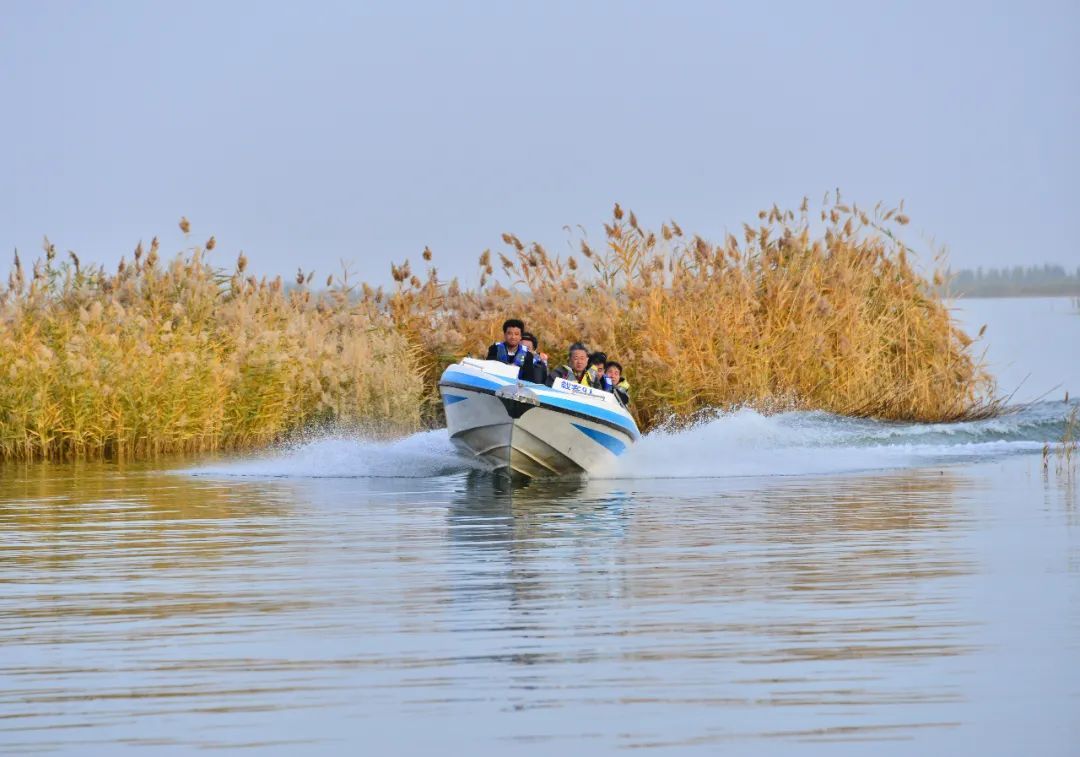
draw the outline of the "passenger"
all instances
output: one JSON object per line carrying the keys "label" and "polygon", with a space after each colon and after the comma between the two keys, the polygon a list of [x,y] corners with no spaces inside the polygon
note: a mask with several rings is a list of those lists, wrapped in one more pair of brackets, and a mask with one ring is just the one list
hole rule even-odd
{"label": "passenger", "polygon": [[610,360],[605,363],[605,371],[602,385],[605,390],[614,393],[623,405],[626,406],[630,403],[629,391],[630,387],[629,383],[622,377],[622,367],[620,363],[614,360]]}
{"label": "passenger", "polygon": [[589,365],[588,369],[590,380],[592,386],[599,386],[601,385],[605,369],[605,364],[607,360],[607,355],[599,350],[590,354],[589,359]]}
{"label": "passenger", "polygon": [[523,321],[519,319],[509,319],[504,322],[503,327],[504,340],[493,344],[489,348],[487,355],[487,360],[497,360],[508,365],[517,365],[520,369],[524,364],[528,350],[521,345],[522,338],[525,328]]}
{"label": "passenger", "polygon": [[587,348],[581,342],[576,342],[569,347],[568,352],[569,364],[560,367],[551,372],[551,379],[548,383],[553,383],[554,378],[560,378],[587,386],[595,386],[588,371],[589,355]]}
{"label": "passenger", "polygon": [[530,355],[526,359],[519,372],[519,379],[541,384],[546,384],[548,375],[548,354],[538,351],[538,340],[532,333],[526,332],[522,336],[522,345],[529,349]]}

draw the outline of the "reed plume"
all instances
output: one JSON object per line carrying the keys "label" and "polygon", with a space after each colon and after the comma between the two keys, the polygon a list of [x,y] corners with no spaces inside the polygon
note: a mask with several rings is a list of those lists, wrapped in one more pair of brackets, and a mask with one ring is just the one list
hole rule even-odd
{"label": "reed plume", "polygon": [[31,283],[11,281],[0,297],[0,459],[135,458],[163,453],[247,449],[271,443],[314,424],[352,424],[383,432],[404,432],[418,428],[423,385],[412,365],[416,357],[384,311],[366,302],[353,302],[343,289],[313,294],[306,288],[307,278],[289,292],[279,282],[243,276],[248,261],[242,254],[231,274],[206,265],[200,248],[161,266],[155,241],[144,261],[141,244],[135,251],[135,267],[121,262],[115,274],[71,260],[57,265],[50,254]]}
{"label": "reed plume", "polygon": [[846,415],[913,421],[947,421],[986,416],[999,410],[995,384],[974,353],[974,341],[956,325],[936,284],[923,276],[893,228],[910,222],[901,208],[869,210],[841,203],[839,193],[815,214],[805,200],[796,212],[773,206],[721,242],[687,234],[673,219],[650,231],[635,214],[616,205],[601,243],[579,240],[580,256],[561,257],[504,232],[505,252],[484,251],[478,261],[479,287],[439,279],[429,247],[421,255],[424,271],[414,271],[408,261],[391,265],[392,289],[348,283],[348,273],[319,293],[309,289],[315,273],[298,269],[294,285],[251,275],[242,252],[231,271],[212,268],[204,260],[216,239],[162,264],[157,239],[112,273],[71,259],[59,262],[50,241],[30,278],[17,257],[0,302],[0,459],[150,456],[161,453],[255,448],[314,425],[357,424],[384,433],[400,433],[441,422],[437,382],[443,367],[466,354],[482,355],[507,316],[522,317],[557,363],[570,343],[580,340],[622,362],[633,389],[633,410],[642,429],[699,418],[701,413],[738,406],[819,409]]}
{"label": "reed plume", "polygon": [[463,354],[479,355],[499,336],[499,325],[506,316],[521,316],[542,341],[541,347],[560,361],[567,345],[579,339],[623,362],[634,389],[634,411],[642,428],[695,417],[704,410],[745,406],[819,409],[846,415],[910,421],[950,421],[991,415],[999,409],[994,381],[973,353],[973,340],[956,325],[938,289],[917,271],[910,251],[892,230],[909,222],[902,208],[865,210],[836,200],[820,211],[827,224],[818,232],[812,230],[808,200],[796,212],[775,206],[760,213],[757,224],[745,224],[741,241],[730,235],[719,244],[698,236],[688,237],[674,220],[662,225],[658,234],[643,228],[637,216],[616,204],[602,246],[579,241],[584,261],[539,256],[541,249],[505,232],[499,275],[492,275],[487,252],[481,260],[481,285],[475,289],[449,288],[431,278],[421,286],[402,280],[390,299],[394,319],[424,356],[427,409],[437,408],[436,381],[443,365]]}

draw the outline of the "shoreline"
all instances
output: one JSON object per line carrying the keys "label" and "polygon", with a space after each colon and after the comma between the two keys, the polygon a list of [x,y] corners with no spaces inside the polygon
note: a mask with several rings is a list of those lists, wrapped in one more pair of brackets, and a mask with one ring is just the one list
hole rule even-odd
{"label": "shoreline", "polygon": [[942,295],[947,299],[953,300],[972,299],[1062,299],[1073,300],[1080,299],[1080,292],[1075,293],[1064,294],[1054,293],[1019,293],[997,294],[948,294]]}

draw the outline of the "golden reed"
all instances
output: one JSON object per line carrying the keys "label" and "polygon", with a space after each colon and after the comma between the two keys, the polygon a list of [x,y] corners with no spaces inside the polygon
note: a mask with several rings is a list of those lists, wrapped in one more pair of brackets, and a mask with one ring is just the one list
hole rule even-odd
{"label": "golden reed", "polygon": [[115,273],[81,267],[76,257],[57,265],[53,246],[46,241],[46,254],[28,277],[17,259],[0,304],[0,459],[139,458],[164,453],[253,448],[279,440],[292,432],[324,422],[355,424],[377,431],[407,431],[417,428],[423,385],[412,365],[416,356],[384,312],[369,302],[355,300],[344,283],[316,295],[304,284],[288,291],[279,278],[269,282],[245,276],[246,259],[242,254],[233,273],[217,271],[204,261],[204,249],[196,248],[162,266],[156,239],[147,252],[137,247],[133,262],[122,261]]}
{"label": "golden reed", "polygon": [[945,421],[985,416],[999,410],[995,384],[972,352],[972,340],[958,328],[934,285],[918,273],[892,225],[908,223],[900,208],[864,210],[843,204],[837,196],[812,218],[806,201],[797,212],[773,207],[720,244],[686,234],[672,221],[651,232],[617,204],[601,245],[581,240],[579,253],[562,258],[504,233],[505,253],[482,253],[477,288],[441,281],[425,248],[423,278],[407,263],[392,266],[392,291],[330,279],[322,293],[310,290],[311,276],[299,272],[295,288],[246,276],[242,254],[233,272],[219,272],[203,261],[214,240],[161,266],[156,243],[113,273],[81,267],[76,258],[57,264],[51,244],[28,278],[18,260],[0,297],[0,459],[126,456],[258,447],[315,425],[346,424],[387,433],[410,431],[440,419],[436,382],[443,367],[464,354],[482,354],[507,316],[522,317],[557,363],[570,342],[580,339],[623,363],[633,387],[634,411],[643,429],[699,417],[701,412],[740,406],[818,409],[848,415],[915,421]]}

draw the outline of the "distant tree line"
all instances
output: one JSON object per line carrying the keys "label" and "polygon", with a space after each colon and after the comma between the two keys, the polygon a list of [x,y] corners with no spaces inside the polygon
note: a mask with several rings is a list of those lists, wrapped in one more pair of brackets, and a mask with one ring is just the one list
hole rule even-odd
{"label": "distant tree line", "polygon": [[1061,265],[1045,264],[1040,266],[1016,266],[1009,268],[988,268],[964,269],[950,273],[949,292],[955,295],[974,297],[1033,296],[1080,296],[1080,266],[1071,272]]}

